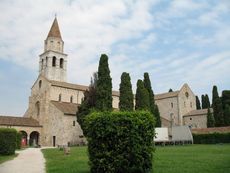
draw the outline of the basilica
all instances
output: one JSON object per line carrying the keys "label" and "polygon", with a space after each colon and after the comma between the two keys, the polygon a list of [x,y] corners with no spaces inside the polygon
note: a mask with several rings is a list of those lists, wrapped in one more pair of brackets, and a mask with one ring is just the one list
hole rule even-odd
{"label": "basilica", "polygon": [[[84,91],[88,90],[88,86],[69,83],[67,81],[67,68],[68,56],[64,51],[64,42],[62,38],[58,23],[56,16],[48,34],[44,42],[44,49],[43,53],[39,55],[39,73],[36,81],[32,84],[28,107],[23,117],[15,117],[4,115],[0,115],[0,127],[14,128],[22,133],[24,145],[31,144],[45,146],[70,145],[78,145],[83,144],[86,142],[81,129],[76,119],[76,113],[84,95]],[[159,108],[163,128],[164,127],[187,125],[191,128],[205,128],[207,121],[207,109],[197,110],[196,105],[195,95],[187,84],[184,84],[181,89],[177,91],[160,94],[155,94],[155,101]],[[119,98],[119,92],[113,90],[112,94],[113,100],[113,108],[118,110]]]}

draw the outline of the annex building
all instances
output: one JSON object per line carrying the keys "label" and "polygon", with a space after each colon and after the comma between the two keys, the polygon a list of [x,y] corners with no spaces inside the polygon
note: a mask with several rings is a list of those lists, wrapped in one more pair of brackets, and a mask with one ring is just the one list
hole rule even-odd
{"label": "annex building", "polygon": [[[67,77],[67,68],[68,56],[64,51],[64,42],[61,36],[57,19],[55,18],[44,44],[44,49],[43,53],[39,55],[39,73],[36,81],[32,84],[31,93],[29,100],[28,108],[23,117],[0,116],[0,127],[14,128],[23,133],[23,141],[25,145],[30,144],[38,144],[42,146],[71,145],[76,145],[84,143],[85,141],[82,131],[76,119],[76,113],[84,95],[84,91],[88,89],[88,86],[69,83],[66,81]],[[190,87],[186,84],[184,84],[181,89],[177,91],[160,94],[155,94],[155,101],[159,108],[163,127],[187,125],[193,128],[206,128],[207,116],[207,110],[196,110],[196,103],[195,96]],[[113,105],[114,109],[118,109],[119,99],[119,92],[113,90]]]}

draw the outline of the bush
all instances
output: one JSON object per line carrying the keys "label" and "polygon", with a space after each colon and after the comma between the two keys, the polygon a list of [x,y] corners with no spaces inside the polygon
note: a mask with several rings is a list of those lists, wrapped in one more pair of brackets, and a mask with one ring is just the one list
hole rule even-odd
{"label": "bush", "polygon": [[22,134],[19,132],[17,132],[16,139],[16,149],[20,149],[21,147]]}
{"label": "bush", "polygon": [[195,144],[209,144],[224,143],[230,143],[230,133],[212,133],[208,134],[193,134],[194,145]]}
{"label": "bush", "polygon": [[152,162],[154,147],[153,148],[154,126],[154,119],[151,113],[143,111],[137,112],[94,112],[89,115],[86,119],[87,135],[88,143],[89,161],[91,169],[91,172],[96,173],[135,173],[133,172],[144,173],[152,171]]}
{"label": "bush", "polygon": [[5,155],[10,155],[15,153],[16,145],[16,137],[17,131],[15,129],[5,128],[0,128],[0,154]]}

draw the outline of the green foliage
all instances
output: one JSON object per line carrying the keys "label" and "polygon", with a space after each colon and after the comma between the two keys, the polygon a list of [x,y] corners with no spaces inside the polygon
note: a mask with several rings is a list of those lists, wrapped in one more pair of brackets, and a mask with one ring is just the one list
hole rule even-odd
{"label": "green foliage", "polygon": [[121,76],[121,80],[120,87],[119,91],[120,91],[119,105],[119,109],[122,111],[133,111],[134,107],[134,103],[133,102],[134,96],[133,96],[131,80],[129,74],[130,73],[123,72]]}
{"label": "green foliage", "polygon": [[100,58],[98,70],[98,77],[96,93],[96,109],[100,111],[111,111],[112,109],[112,80],[110,76],[110,72],[108,63],[108,59],[107,55],[103,54],[102,54]]}
{"label": "green foliage", "polygon": [[144,86],[147,90],[149,95],[149,100],[150,110],[154,117],[155,117],[156,121],[156,127],[161,127],[161,123],[160,114],[158,107],[155,103],[153,90],[152,89],[151,82],[149,76],[150,75],[146,72],[145,74],[144,72]]}
{"label": "green foliage", "polygon": [[146,110],[150,111],[150,107],[149,96],[148,90],[144,87],[143,81],[139,79],[137,82],[136,96],[135,98],[136,102],[135,109],[138,110]]}
{"label": "green foliage", "polygon": [[0,156],[1,154],[4,155],[10,155],[15,154],[16,145],[16,141],[17,137],[16,139],[17,131],[15,129],[7,128],[0,128]]}
{"label": "green foliage", "polygon": [[170,88],[168,92],[172,92],[174,91]]}
{"label": "green foliage", "polygon": [[200,101],[198,96],[196,96],[196,104],[197,110],[201,109]]}
{"label": "green foliage", "polygon": [[81,104],[78,108],[78,110],[76,114],[77,117],[77,121],[81,127],[82,130],[84,135],[86,134],[84,123],[85,117],[90,113],[91,109],[95,108],[96,104],[96,89],[98,77],[97,79],[97,73],[94,73],[93,76],[93,78],[91,78],[91,83],[89,87],[89,89],[84,92],[84,97]]}
{"label": "green foliage", "polygon": [[214,127],[215,126],[215,122],[214,117],[210,110],[210,108],[208,108],[207,119],[207,127]]}
{"label": "green foliage", "polygon": [[194,144],[210,144],[225,143],[230,143],[230,134],[229,132],[227,133],[217,133],[201,134],[193,134],[193,138]]}
{"label": "green foliage", "polygon": [[21,144],[22,136],[21,132],[17,132],[16,137],[16,149],[20,149],[21,148]]}
{"label": "green foliage", "polygon": [[210,107],[211,106],[210,103],[209,98],[207,94],[203,95],[202,95],[201,99],[202,97],[202,109],[206,109]]}
{"label": "green foliage", "polygon": [[230,126],[230,105],[226,104],[224,110],[224,122],[226,126]]}
{"label": "green foliage", "polygon": [[229,105],[230,107],[230,90],[225,90],[223,91],[222,92],[222,102],[224,109],[226,105]]}
{"label": "green foliage", "polygon": [[[217,86],[214,85],[213,87],[212,94],[212,105],[215,103],[215,99],[219,98],[218,89],[217,91]],[[212,107],[213,107],[214,106],[212,106]]]}
{"label": "green foliage", "polygon": [[152,115],[148,112],[140,111],[134,111],[132,112],[96,112],[92,113],[86,118],[87,128],[88,133],[87,134],[89,158],[90,162],[91,172],[94,173],[132,173],[136,172],[141,173],[145,173],[149,172],[152,168],[153,147],[154,127],[154,119]]}

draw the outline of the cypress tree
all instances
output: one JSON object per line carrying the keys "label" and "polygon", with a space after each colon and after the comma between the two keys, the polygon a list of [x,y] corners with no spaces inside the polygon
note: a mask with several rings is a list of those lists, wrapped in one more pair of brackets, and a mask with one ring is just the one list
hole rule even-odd
{"label": "cypress tree", "polygon": [[198,96],[196,96],[196,104],[197,110],[201,109],[200,101]]}
{"label": "cypress tree", "polygon": [[208,95],[206,93],[205,98],[205,102],[206,108],[209,108],[211,106],[210,103]]}
{"label": "cypress tree", "polygon": [[86,135],[87,134],[86,129],[84,123],[85,117],[89,114],[91,109],[95,108],[96,104],[96,95],[97,77],[97,73],[94,73],[93,76],[93,78],[91,78],[91,85],[90,83],[89,89],[84,92],[84,97],[81,104],[78,108],[78,111],[76,113],[77,118],[77,122],[78,122],[82,130],[84,135]]}
{"label": "cypress tree", "polygon": [[161,127],[161,122],[159,110],[157,110],[155,110],[156,106],[157,108],[158,109],[158,108],[155,104],[154,95],[151,85],[151,82],[149,76],[149,74],[148,73],[144,73],[144,86],[147,90],[149,95],[149,101],[150,109],[151,113],[155,116],[156,120],[156,127]]}
{"label": "cypress tree", "polygon": [[218,94],[217,87],[215,86],[213,86],[213,92],[212,90],[213,97],[213,101],[212,105],[213,109],[213,113],[215,121],[215,126],[219,127],[224,125],[224,116],[222,103],[221,99]]}
{"label": "cypress tree", "polygon": [[144,86],[143,81],[139,79],[137,82],[137,86],[136,93],[135,102],[136,100],[135,110],[146,110],[150,111],[149,96],[147,89]]}
{"label": "cypress tree", "polygon": [[202,95],[201,98],[202,105],[202,109],[204,109],[208,108],[206,104],[205,97],[205,95]]}
{"label": "cypress tree", "polygon": [[170,88],[168,92],[172,92],[174,91]]}
{"label": "cypress tree", "polygon": [[112,109],[112,80],[110,76],[110,72],[108,63],[108,59],[107,55],[103,54],[102,54],[100,58],[98,70],[98,77],[96,95],[96,101],[97,99],[96,105],[96,109],[102,111],[111,111]]}
{"label": "cypress tree", "polygon": [[207,117],[207,127],[215,127],[215,122],[214,117],[210,110],[210,108],[208,108]]}
{"label": "cypress tree", "polygon": [[230,105],[226,104],[224,110],[224,122],[225,126],[230,126]]}
{"label": "cypress tree", "polygon": [[222,92],[222,99],[221,97],[222,101],[223,107],[224,109],[227,104],[230,105],[230,90],[225,90],[223,91]]}
{"label": "cypress tree", "polygon": [[119,91],[120,91],[119,109],[122,111],[133,111],[134,105],[133,100],[134,100],[133,96],[131,80],[129,74],[130,73],[123,72],[121,76],[121,80],[120,87]]}

